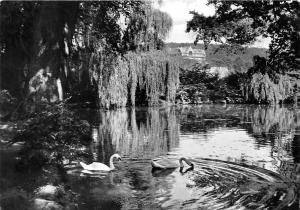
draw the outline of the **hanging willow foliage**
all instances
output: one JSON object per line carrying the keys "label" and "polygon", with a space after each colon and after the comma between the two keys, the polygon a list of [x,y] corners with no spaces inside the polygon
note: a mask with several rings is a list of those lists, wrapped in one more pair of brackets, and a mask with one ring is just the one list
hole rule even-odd
{"label": "hanging willow foliage", "polygon": [[286,75],[278,75],[278,80],[276,83],[271,80],[268,74],[255,73],[252,77],[250,82],[244,85],[243,90],[245,96],[247,101],[259,103],[276,104],[284,102],[286,100],[288,100],[294,96],[295,92],[300,85],[299,81],[294,80],[290,77]]}
{"label": "hanging willow foliage", "polygon": [[99,105],[104,108],[117,107],[122,107],[126,106],[127,102],[127,94],[128,96],[127,86],[129,79],[129,70],[127,62],[119,56],[115,58],[111,57],[105,60],[102,69],[100,65],[100,71],[97,79],[98,87],[98,93]]}
{"label": "hanging willow foliage", "polygon": [[156,9],[154,9],[152,5],[146,2],[142,5],[143,13],[135,13],[131,14],[131,16],[127,18],[127,27],[124,32],[123,43],[124,50],[148,51],[154,49],[162,49],[164,43],[163,41],[167,36],[173,25],[172,18],[166,13]]}
{"label": "hanging willow foliage", "polygon": [[176,90],[179,84],[179,66],[174,57],[169,56],[163,52],[155,51],[156,52],[139,53],[141,54],[129,53],[123,57],[119,56],[115,58],[108,59],[104,64],[102,69],[99,71],[98,80],[98,93],[100,106],[105,108],[126,106],[127,103],[135,107],[137,89],[144,91],[146,98],[143,99],[149,106],[158,105],[160,98],[170,102],[174,102]]}

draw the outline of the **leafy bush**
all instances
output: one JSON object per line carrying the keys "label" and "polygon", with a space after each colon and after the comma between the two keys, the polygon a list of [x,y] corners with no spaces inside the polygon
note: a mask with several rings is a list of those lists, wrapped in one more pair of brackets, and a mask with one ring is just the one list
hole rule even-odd
{"label": "leafy bush", "polygon": [[6,90],[0,90],[0,116],[3,120],[3,117],[7,115],[16,107],[17,103],[17,102],[16,98],[12,97],[10,93]]}
{"label": "leafy bush", "polygon": [[213,88],[218,80],[218,76],[214,74],[212,74],[208,72],[209,66],[207,65],[203,65],[199,63],[195,63],[190,69],[181,69],[180,76],[179,75],[181,85],[178,91],[179,95],[183,90],[185,92],[192,103],[197,103],[197,101],[198,97],[207,98],[209,94],[209,89]]}
{"label": "leafy bush", "polygon": [[243,102],[241,89],[241,85],[246,78],[246,73],[232,73],[227,76],[223,78],[219,78],[217,74],[209,72],[209,65],[196,64],[189,70],[181,70],[180,75],[180,80],[181,84],[179,89],[177,93],[177,99],[183,98],[183,93],[187,99],[191,103],[199,103],[213,101],[211,102],[216,102],[220,100],[225,100],[231,103],[241,103]]}
{"label": "leafy bush", "polygon": [[45,164],[56,164],[62,163],[63,160],[67,159],[69,160],[74,158],[82,153],[82,147],[90,142],[90,127],[89,122],[78,119],[75,114],[71,111],[62,103],[53,105],[44,104],[45,109],[42,111],[38,111],[32,114],[19,131],[13,139],[13,142],[24,142],[24,145],[20,151],[21,161],[24,164],[30,164],[30,166],[42,166]]}

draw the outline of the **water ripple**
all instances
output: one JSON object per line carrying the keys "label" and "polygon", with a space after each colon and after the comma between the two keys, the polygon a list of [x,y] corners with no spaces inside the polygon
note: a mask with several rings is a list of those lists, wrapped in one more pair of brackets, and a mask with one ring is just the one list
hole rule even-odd
{"label": "water ripple", "polygon": [[[256,209],[288,209],[296,200],[296,187],[288,180],[283,179],[279,174],[257,167],[242,165],[223,161],[208,159],[194,159],[195,169],[187,173],[180,177],[175,174],[172,180],[165,179],[164,181],[168,181],[173,189],[167,190],[162,190],[157,193],[157,197],[162,207],[168,209]],[[176,191],[180,192],[176,197]]]}
{"label": "water ripple", "polygon": [[[91,173],[87,173],[79,167],[72,167],[67,170],[67,173],[80,179],[70,178],[74,181],[73,186],[78,186],[81,180],[86,180],[92,196],[96,190],[105,189],[106,194],[114,195],[115,196],[102,198],[111,201],[121,196],[123,201],[126,197],[127,203],[131,204],[131,209],[139,209],[133,207],[136,203],[145,202],[155,206],[150,208],[161,209],[232,209],[289,209],[296,201],[296,189],[294,184],[289,180],[274,172],[255,166],[212,159],[196,158],[190,160],[194,163],[194,170],[189,170],[185,167],[183,171],[176,169],[151,171],[150,159],[137,160],[129,159],[125,159],[117,165],[118,170],[106,174],[95,172]],[[169,152],[168,158],[178,160],[177,155]],[[96,197],[101,199],[102,193],[98,193]],[[93,178],[92,185],[90,184],[91,180],[86,178]]]}

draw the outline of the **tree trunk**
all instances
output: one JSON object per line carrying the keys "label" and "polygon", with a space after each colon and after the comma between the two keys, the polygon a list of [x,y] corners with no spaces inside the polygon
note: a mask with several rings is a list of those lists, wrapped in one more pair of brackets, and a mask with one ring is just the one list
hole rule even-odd
{"label": "tree trunk", "polygon": [[[42,97],[36,97],[36,99],[43,98],[53,101],[55,97],[61,101],[63,98],[63,94],[69,87],[69,70],[68,66],[69,50],[77,19],[79,7],[79,2],[58,2],[47,2],[30,2],[26,3],[26,7],[20,4],[16,11],[23,7],[24,14],[31,16],[21,23],[24,24],[16,27],[23,27],[24,31],[14,37],[7,36],[5,42],[12,44],[5,46],[5,52],[1,56],[1,88],[8,89],[15,97],[24,94],[21,98],[32,92],[32,90],[36,91],[35,96],[42,94]],[[43,82],[41,84],[36,84],[33,78]],[[9,27],[16,28],[13,21]],[[13,7],[15,4],[8,4],[8,8]]]}
{"label": "tree trunk", "polygon": [[63,90],[61,82],[61,81],[59,78],[56,80],[58,93],[59,99],[61,102],[63,99]]}

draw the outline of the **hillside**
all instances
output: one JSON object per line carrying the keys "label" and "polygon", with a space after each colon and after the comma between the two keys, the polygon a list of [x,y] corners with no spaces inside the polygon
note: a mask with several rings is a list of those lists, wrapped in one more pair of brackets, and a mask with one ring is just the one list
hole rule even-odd
{"label": "hillside", "polygon": [[[219,45],[214,45],[210,44],[206,52],[207,63],[211,66],[217,66],[228,67],[231,72],[246,72],[249,68],[253,66],[253,56],[258,55],[266,58],[267,53],[267,49],[263,48],[245,47],[244,48],[230,47]],[[185,47],[190,46],[197,49],[204,49],[204,44],[199,44],[195,45],[191,43],[166,43],[166,47],[173,49],[180,47]]]}

